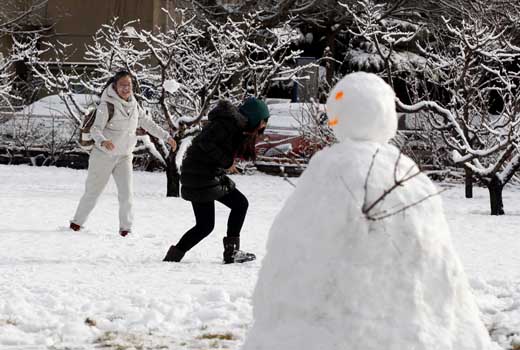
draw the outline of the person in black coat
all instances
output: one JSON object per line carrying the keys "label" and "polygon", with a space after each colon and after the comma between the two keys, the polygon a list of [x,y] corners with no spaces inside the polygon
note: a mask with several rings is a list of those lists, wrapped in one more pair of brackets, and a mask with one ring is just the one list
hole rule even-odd
{"label": "person in black coat", "polygon": [[176,245],[172,245],[168,251],[163,261],[179,262],[187,252],[213,231],[215,220],[215,212],[214,201],[218,201],[231,209],[227,226],[227,236],[223,238],[224,248],[223,259],[225,263],[239,263],[254,260],[256,255],[240,251],[240,233],[248,208],[247,198],[235,187],[235,183],[226,175],[226,170],[234,170],[234,159],[239,156],[249,159],[254,158],[254,146],[257,135],[265,129],[269,115],[267,105],[262,101],[253,97],[248,97],[238,108],[227,101],[220,101],[217,105],[208,115],[209,122],[204,126],[199,135],[194,138],[191,145],[187,151],[181,166],[181,196],[186,200],[191,201],[196,221],[195,226],[185,233]]}

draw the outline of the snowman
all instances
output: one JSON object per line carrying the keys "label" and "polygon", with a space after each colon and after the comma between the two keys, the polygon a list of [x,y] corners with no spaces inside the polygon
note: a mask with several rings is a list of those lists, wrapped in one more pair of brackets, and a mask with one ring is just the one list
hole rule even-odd
{"label": "snowman", "polygon": [[273,223],[253,299],[254,321],[241,350],[465,350],[496,349],[482,322],[466,276],[453,247],[438,190],[424,174],[420,173],[415,163],[387,142],[396,134],[397,122],[394,91],[382,79],[373,74],[360,72],[346,75],[331,91],[327,103],[327,115],[339,143],[316,154]]}

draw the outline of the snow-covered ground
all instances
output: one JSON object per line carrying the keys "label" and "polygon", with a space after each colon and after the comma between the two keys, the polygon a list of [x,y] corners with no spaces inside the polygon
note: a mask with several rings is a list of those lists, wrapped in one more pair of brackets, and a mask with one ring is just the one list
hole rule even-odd
{"label": "snow-covered ground", "polygon": [[[180,198],[165,198],[165,174],[135,172],[135,201],[136,215],[135,234],[126,239],[117,234],[117,196],[114,183],[110,183],[88,222],[86,230],[76,233],[67,230],[68,219],[72,216],[83,189],[86,171],[57,168],[40,168],[0,165],[0,349],[88,349],[109,346],[120,349],[203,349],[218,348],[239,349],[252,320],[251,296],[265,249],[267,234],[272,221],[293,188],[281,178],[258,174],[250,176],[233,176],[234,181],[250,200],[250,211],[243,230],[243,248],[258,253],[258,261],[241,265],[221,265],[222,241],[228,211],[225,207],[217,205],[217,220],[214,233],[191,251],[180,264],[160,262],[167,250],[193,223],[191,205]],[[484,320],[494,339],[506,350],[520,345],[520,242],[518,230],[520,222],[520,189],[509,187],[504,194],[506,217],[488,216],[488,197],[485,189],[475,188],[475,199],[463,199],[463,186],[442,184],[450,189],[443,193],[445,209],[457,251],[470,278]]]}

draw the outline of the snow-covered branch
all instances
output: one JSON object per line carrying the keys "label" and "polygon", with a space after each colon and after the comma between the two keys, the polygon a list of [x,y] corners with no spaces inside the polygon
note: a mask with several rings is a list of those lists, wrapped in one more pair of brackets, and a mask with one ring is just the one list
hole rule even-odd
{"label": "snow-covered branch", "polygon": [[26,24],[35,17],[35,13],[47,6],[48,0],[38,0],[36,1],[30,1],[31,5],[27,8],[13,2],[4,4],[2,13],[0,13],[0,35],[15,35],[13,34],[22,35],[33,35],[49,29],[53,25],[40,25],[40,27],[35,29],[34,26],[28,25]]}

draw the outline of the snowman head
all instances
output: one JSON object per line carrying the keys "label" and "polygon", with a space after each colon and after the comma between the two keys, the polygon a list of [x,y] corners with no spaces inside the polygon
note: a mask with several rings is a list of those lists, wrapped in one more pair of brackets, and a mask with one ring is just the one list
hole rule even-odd
{"label": "snowman head", "polygon": [[347,138],[359,141],[371,141],[385,143],[396,134],[397,126],[397,117],[395,109],[395,94],[391,87],[382,79],[375,74],[363,72],[355,72],[347,75],[336,84],[329,94],[327,101],[327,112],[329,123],[333,129],[336,136],[340,142]]}

